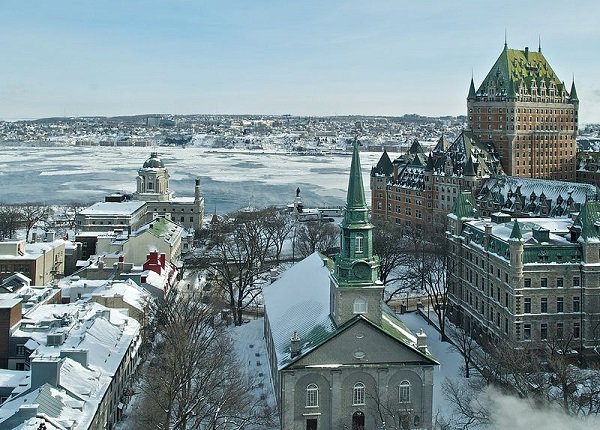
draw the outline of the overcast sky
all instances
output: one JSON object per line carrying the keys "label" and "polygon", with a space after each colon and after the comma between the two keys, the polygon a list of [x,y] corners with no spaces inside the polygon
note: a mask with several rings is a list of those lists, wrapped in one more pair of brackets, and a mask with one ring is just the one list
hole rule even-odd
{"label": "overcast sky", "polygon": [[411,112],[426,115],[464,114],[471,71],[478,86],[501,52],[506,29],[509,47],[537,49],[540,34],[543,52],[558,75],[569,87],[574,73],[579,97],[581,122],[600,122],[600,24],[600,1],[433,1],[321,0],[277,1],[245,0],[235,1],[163,0],[43,1],[1,0],[0,5],[0,118],[9,119],[69,115],[115,115],[145,113],[236,113],[318,115],[351,114],[380,115],[400,115]]}

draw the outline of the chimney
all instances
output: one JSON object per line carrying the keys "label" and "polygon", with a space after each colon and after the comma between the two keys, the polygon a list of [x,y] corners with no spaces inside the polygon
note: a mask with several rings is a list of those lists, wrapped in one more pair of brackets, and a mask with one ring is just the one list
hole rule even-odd
{"label": "chimney", "polygon": [[38,412],[39,404],[24,404],[19,407],[18,414],[19,420],[23,423],[31,418],[35,418],[36,417]]}
{"label": "chimney", "polygon": [[160,256],[160,264],[163,270],[166,266],[166,255],[165,253],[161,253]]}
{"label": "chimney", "polygon": [[98,261],[97,265],[99,270],[103,270],[104,268],[104,263],[103,258],[100,258]]}
{"label": "chimney", "polygon": [[200,178],[196,178],[195,183],[195,200],[197,203],[200,199]]}
{"label": "chimney", "polygon": [[64,349],[60,351],[60,358],[66,357],[71,359],[77,362],[83,366],[87,368],[89,364],[88,355],[88,349]]}
{"label": "chimney", "polygon": [[294,331],[294,333],[292,337],[291,338],[291,349],[290,354],[291,358],[293,358],[299,355],[301,351],[300,342],[300,338],[298,335],[296,331]]}
{"label": "chimney", "polygon": [[422,352],[425,353],[427,350],[427,336],[422,328],[421,328],[419,332],[416,337],[417,337],[417,349]]}
{"label": "chimney", "polygon": [[62,363],[62,359],[55,357],[48,357],[44,358],[40,357],[32,358],[30,365],[31,371],[31,388],[34,389],[39,387],[46,383],[56,387],[60,384],[60,371]]}

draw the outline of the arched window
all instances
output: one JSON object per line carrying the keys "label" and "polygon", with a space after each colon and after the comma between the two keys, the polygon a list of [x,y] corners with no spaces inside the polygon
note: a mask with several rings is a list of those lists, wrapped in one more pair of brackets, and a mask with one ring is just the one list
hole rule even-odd
{"label": "arched window", "polygon": [[399,388],[399,402],[403,403],[410,402],[410,382],[406,380],[405,380],[400,383]]}
{"label": "arched window", "polygon": [[360,297],[354,300],[353,309],[353,313],[356,314],[362,314],[367,312],[367,305],[366,300]]}
{"label": "arched window", "polygon": [[306,389],[306,407],[318,407],[318,386],[315,384],[309,384]]}
{"label": "arched window", "polygon": [[362,234],[357,234],[355,240],[355,253],[362,253],[363,251],[363,246],[364,238]]}
{"label": "arched window", "polygon": [[363,383],[359,382],[354,385],[353,390],[353,405],[364,405],[365,403],[365,387]]}

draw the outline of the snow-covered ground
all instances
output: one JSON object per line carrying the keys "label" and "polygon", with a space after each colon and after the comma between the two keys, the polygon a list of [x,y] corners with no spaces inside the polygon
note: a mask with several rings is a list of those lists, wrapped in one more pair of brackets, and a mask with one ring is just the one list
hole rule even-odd
{"label": "snow-covered ground", "polygon": [[[267,357],[266,347],[263,336],[263,327],[264,319],[260,318],[251,321],[238,327],[234,326],[230,327],[230,334],[232,338],[238,359],[242,367],[246,370],[248,378],[252,381],[254,394],[259,398],[263,397],[270,407],[275,408],[276,403],[271,380]],[[261,427],[261,430],[277,430],[279,425],[275,425],[271,428]]]}
{"label": "snow-covered ground", "polygon": [[429,351],[434,355],[441,364],[434,369],[434,394],[433,405],[434,417],[438,411],[442,416],[450,416],[452,413],[452,405],[444,397],[442,391],[442,382],[447,378],[453,380],[464,380],[462,374],[461,367],[463,360],[461,355],[451,348],[450,344],[441,341],[441,337],[438,331],[417,313],[413,312],[404,314],[400,316],[401,320],[410,328],[413,333],[416,333],[422,328],[427,335],[428,347]]}
{"label": "snow-covered ground", "polygon": [[[53,203],[77,201],[86,203],[103,200],[105,195],[117,191],[134,192],[137,172],[153,150],[158,151],[170,174],[170,188],[179,196],[193,196],[194,178],[200,177],[207,215],[216,209],[219,214],[247,206],[285,205],[292,202],[298,186],[306,206],[330,206],[341,205],[345,200],[350,160],[348,156],[304,156],[300,155],[227,152],[214,153],[195,147],[185,149],[170,147],[146,148],[122,147],[3,147],[0,153],[0,181],[3,187],[2,202],[11,203],[38,201]],[[377,163],[381,153],[365,152],[361,154],[365,191],[370,199],[369,180],[370,167]]]}

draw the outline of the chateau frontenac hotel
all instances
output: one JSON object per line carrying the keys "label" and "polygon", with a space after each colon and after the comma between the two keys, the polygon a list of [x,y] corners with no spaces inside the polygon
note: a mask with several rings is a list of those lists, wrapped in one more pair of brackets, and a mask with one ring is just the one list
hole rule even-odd
{"label": "chateau frontenac hotel", "polygon": [[579,103],[574,81],[569,92],[555,73],[538,47],[538,52],[532,52],[527,47],[523,50],[509,49],[505,43],[503,51],[477,90],[472,79],[467,100],[468,118],[468,127],[479,139],[492,141],[498,153],[499,159],[507,175],[524,177],[576,181],[576,141]]}
{"label": "chateau frontenac hotel", "polygon": [[406,153],[392,161],[385,151],[371,172],[372,212],[374,220],[385,220],[420,229],[435,222],[443,224],[462,190],[471,191],[481,214],[485,216],[501,211],[516,217],[543,217],[568,216],[578,212],[587,199],[597,197],[595,185],[576,183],[576,142],[579,102],[574,82],[569,91],[553,70],[539,48],[535,51],[509,49],[507,44],[477,90],[472,77],[467,98],[467,128],[451,142],[442,135],[432,152],[426,152],[416,140]]}

